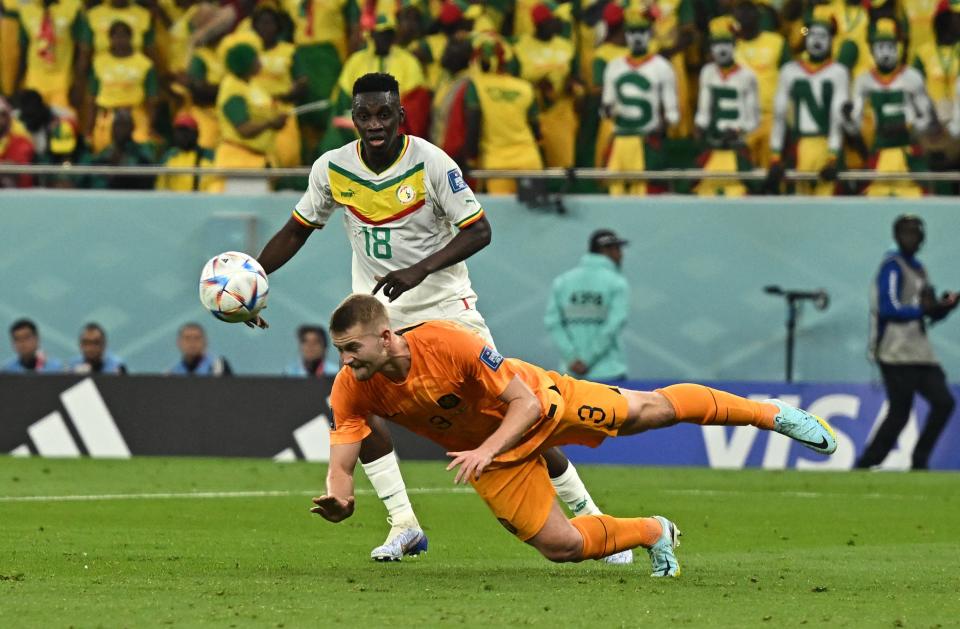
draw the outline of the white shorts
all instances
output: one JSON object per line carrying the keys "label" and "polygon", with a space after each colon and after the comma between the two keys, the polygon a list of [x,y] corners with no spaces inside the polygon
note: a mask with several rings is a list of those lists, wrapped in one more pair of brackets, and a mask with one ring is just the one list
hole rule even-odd
{"label": "white shorts", "polygon": [[492,336],[482,316],[475,307],[476,302],[475,298],[461,298],[438,303],[430,307],[415,309],[404,309],[388,305],[388,309],[392,327],[396,329],[402,329],[429,320],[444,320],[458,323],[478,334],[494,349],[496,349]]}

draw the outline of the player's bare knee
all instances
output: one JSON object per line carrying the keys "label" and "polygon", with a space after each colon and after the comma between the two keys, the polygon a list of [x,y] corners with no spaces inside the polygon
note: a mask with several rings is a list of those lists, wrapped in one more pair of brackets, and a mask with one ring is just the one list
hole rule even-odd
{"label": "player's bare knee", "polygon": [[675,423],[676,415],[675,410],[669,400],[662,394],[657,392],[622,390],[628,402],[628,419],[620,430],[621,435],[633,434],[647,430],[667,426]]}
{"label": "player's bare knee", "polygon": [[539,547],[538,549],[544,557],[552,562],[558,563],[577,562],[582,560],[582,540],[572,540],[572,539],[547,546]]}

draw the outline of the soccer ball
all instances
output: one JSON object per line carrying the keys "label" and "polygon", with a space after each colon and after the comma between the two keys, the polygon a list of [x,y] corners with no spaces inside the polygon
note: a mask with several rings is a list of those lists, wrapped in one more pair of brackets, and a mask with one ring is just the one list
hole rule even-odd
{"label": "soccer ball", "polygon": [[201,303],[218,319],[233,323],[253,320],[266,305],[269,287],[266,274],[262,267],[253,257],[241,252],[230,251],[215,256],[206,263],[202,271],[199,286],[199,295]]}

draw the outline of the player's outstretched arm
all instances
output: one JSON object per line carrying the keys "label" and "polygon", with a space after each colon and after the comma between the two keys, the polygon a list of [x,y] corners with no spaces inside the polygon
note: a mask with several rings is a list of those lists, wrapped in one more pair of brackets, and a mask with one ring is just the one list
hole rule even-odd
{"label": "player's outstretched arm", "polygon": [[330,450],[330,456],[327,480],[327,490],[325,495],[313,499],[314,506],[310,511],[332,522],[339,522],[351,516],[354,510],[354,490],[353,475],[360,451],[360,442],[350,444],[332,444]]}
{"label": "player's outstretched arm", "polygon": [[475,450],[446,453],[454,459],[446,466],[448,471],[460,466],[453,482],[466,484],[472,478],[476,479],[495,457],[515,445],[526,432],[541,418],[542,408],[539,400],[526,383],[515,375],[510,383],[499,397],[507,406],[507,410],[500,426]]}
{"label": "player's outstretched arm", "polygon": [[492,236],[492,230],[485,216],[464,228],[443,248],[412,266],[392,272],[377,278],[377,283],[371,293],[375,294],[383,288],[383,294],[392,302],[404,293],[418,285],[430,274],[465,260],[489,244]]}
{"label": "player's outstretched arm", "polygon": [[306,241],[314,229],[306,226],[291,217],[287,222],[270,240],[259,255],[258,260],[265,272],[269,274],[280,268],[296,254]]}

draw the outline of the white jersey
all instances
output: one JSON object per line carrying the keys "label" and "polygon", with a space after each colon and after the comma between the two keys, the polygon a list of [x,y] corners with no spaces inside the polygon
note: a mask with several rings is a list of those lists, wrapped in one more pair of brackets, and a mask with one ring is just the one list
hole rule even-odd
{"label": "white jersey", "polygon": [[827,137],[829,150],[839,152],[842,143],[841,112],[843,104],[849,100],[849,72],[841,63],[829,62],[819,67],[813,66],[804,61],[792,61],[782,66],[774,101],[774,118],[770,141],[771,149],[775,152],[782,152],[785,131],[789,122],[795,140],[804,137]]}
{"label": "white jersey", "polygon": [[[376,277],[411,266],[445,247],[454,237],[458,229],[468,226],[483,217],[483,210],[454,161],[439,148],[418,137],[404,135],[401,156],[381,173],[375,173],[367,167],[360,155],[360,142],[356,141],[325,153],[313,163],[307,190],[295,207],[294,218],[308,227],[323,228],[336,208],[342,208],[345,228],[352,245],[352,290],[356,293],[371,293],[376,283]],[[408,314],[431,311],[431,319],[442,302],[469,300],[470,308],[476,299],[464,261],[428,275],[421,284],[406,292],[389,305],[391,312],[398,310]],[[379,291],[377,295],[386,304],[386,298]]]}
{"label": "white jersey", "polygon": [[[927,94],[923,77],[917,70],[911,67],[901,67],[888,77],[881,76],[874,70],[864,71],[855,79],[852,91],[853,101],[852,124],[847,125],[852,130],[859,130],[865,106],[869,104],[873,110],[877,129],[887,124],[901,122],[912,130],[922,132],[926,130],[932,121],[932,103]],[[890,139],[877,136],[877,144],[882,147],[903,143],[903,138]]]}
{"label": "white jersey", "polygon": [[696,126],[709,132],[720,132],[731,130],[748,133],[754,130],[758,124],[759,114],[757,79],[753,71],[744,66],[734,65],[730,70],[725,72],[715,63],[711,62],[704,66],[700,73],[698,105],[695,121]]}
{"label": "white jersey", "polygon": [[616,135],[646,135],[662,128],[661,109],[667,125],[675,125],[679,120],[676,80],[673,68],[667,60],[656,54],[639,60],[628,55],[611,60],[605,68],[603,79],[602,104],[614,122]]}

